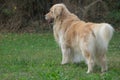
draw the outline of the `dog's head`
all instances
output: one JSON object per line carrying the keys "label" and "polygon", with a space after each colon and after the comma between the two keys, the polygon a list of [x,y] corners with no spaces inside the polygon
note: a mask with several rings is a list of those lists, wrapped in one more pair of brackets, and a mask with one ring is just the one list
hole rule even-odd
{"label": "dog's head", "polygon": [[49,12],[45,15],[45,19],[49,22],[51,22],[51,21],[61,17],[63,16],[63,13],[64,15],[66,11],[68,11],[65,5],[63,4],[56,4],[51,7]]}

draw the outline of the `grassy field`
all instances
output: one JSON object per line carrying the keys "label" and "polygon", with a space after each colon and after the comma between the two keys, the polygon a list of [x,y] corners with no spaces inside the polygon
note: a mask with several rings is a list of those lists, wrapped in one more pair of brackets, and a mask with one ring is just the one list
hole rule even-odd
{"label": "grassy field", "polygon": [[5,34],[1,34],[0,37],[0,80],[120,80],[120,32],[116,32],[111,42],[110,43],[109,50],[107,54],[109,71],[106,73],[102,75],[100,72],[100,68],[98,67],[96,68],[94,73],[88,74],[86,74],[87,68],[86,64],[82,63],[78,64],[73,64],[61,65],[61,52],[57,44],[55,42],[52,33],[36,34],[30,34],[26,33],[22,34],[13,34],[15,33],[9,34],[11,33]]}

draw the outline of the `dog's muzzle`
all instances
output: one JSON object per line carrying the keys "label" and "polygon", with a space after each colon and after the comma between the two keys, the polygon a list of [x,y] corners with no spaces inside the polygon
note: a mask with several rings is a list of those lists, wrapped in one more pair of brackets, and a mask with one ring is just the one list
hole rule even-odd
{"label": "dog's muzzle", "polygon": [[48,18],[45,14],[45,19],[46,19],[48,23],[52,23],[54,19],[52,18]]}

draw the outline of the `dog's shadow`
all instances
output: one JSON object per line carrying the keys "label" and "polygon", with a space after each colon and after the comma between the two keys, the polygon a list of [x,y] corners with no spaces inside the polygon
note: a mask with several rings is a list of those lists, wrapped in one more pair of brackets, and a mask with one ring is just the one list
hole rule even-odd
{"label": "dog's shadow", "polygon": [[83,62],[79,62],[81,63],[74,63],[72,64],[76,67],[79,67],[84,68],[88,66]]}
{"label": "dog's shadow", "polygon": [[[85,70],[87,69],[87,64],[85,62],[82,62],[78,63],[74,63],[70,64],[70,63],[64,65],[69,66],[71,66],[75,68],[79,68],[78,67],[82,69],[86,69]],[[97,65],[96,64],[93,68],[93,73],[100,73],[101,68]]]}

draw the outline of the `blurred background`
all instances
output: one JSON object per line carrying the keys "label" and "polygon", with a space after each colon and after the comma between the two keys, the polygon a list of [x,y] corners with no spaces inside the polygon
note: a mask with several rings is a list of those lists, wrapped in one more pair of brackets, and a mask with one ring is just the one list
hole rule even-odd
{"label": "blurred background", "polygon": [[[0,80],[120,80],[120,0],[0,0]],[[56,4],[57,3],[64,3],[71,12],[77,15],[80,19],[85,21],[88,22],[98,22],[96,23],[104,22],[109,23],[114,27],[116,31],[115,31],[109,46],[108,47],[107,58],[108,64],[108,68],[109,68],[107,73],[103,74],[100,73],[100,67],[95,67],[95,71],[92,74],[86,75],[85,71],[88,69],[84,63],[76,64],[70,64],[62,66],[60,65],[61,59],[61,51],[59,47],[55,42],[55,40],[53,34],[52,35],[53,24],[48,24],[44,17],[44,16],[49,10],[52,5]]]}
{"label": "blurred background", "polygon": [[119,31],[120,29],[120,0],[0,0],[0,32],[2,33],[6,32],[10,32],[25,33],[23,32],[32,33],[38,33],[52,31],[52,25],[48,24],[47,23],[44,18],[44,16],[49,10],[52,5],[58,3],[64,3],[70,11],[77,15],[81,20],[83,20],[91,22],[106,22],[112,24],[112,25],[115,29]]}

